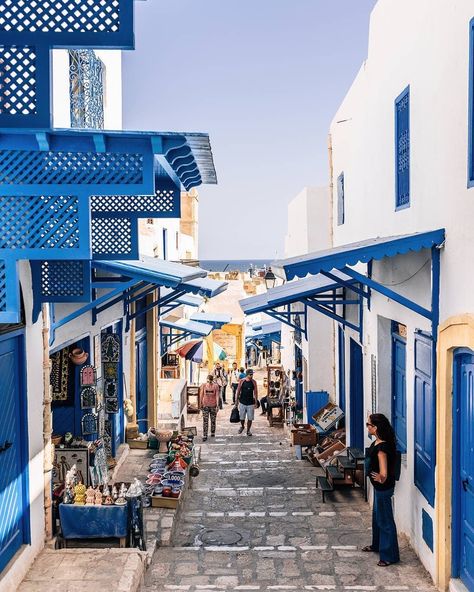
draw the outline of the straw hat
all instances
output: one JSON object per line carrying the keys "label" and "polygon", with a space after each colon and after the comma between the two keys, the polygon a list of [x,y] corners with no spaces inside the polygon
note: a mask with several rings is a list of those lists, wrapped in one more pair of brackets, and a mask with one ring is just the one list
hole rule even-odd
{"label": "straw hat", "polygon": [[75,348],[69,353],[69,357],[72,363],[76,365],[81,365],[85,363],[87,361],[88,357],[88,353],[86,352],[81,348]]}

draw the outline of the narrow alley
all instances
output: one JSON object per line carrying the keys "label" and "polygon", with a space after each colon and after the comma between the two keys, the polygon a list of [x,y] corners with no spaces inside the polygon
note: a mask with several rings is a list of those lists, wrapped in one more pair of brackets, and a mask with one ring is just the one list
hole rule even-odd
{"label": "narrow alley", "polygon": [[[404,537],[400,538],[402,560],[400,564],[384,568],[377,567],[375,555],[360,552],[361,547],[370,543],[370,510],[359,490],[332,493],[322,504],[321,493],[314,487],[318,470],[305,461],[296,461],[285,432],[280,428],[269,428],[265,418],[258,416],[252,438],[237,434],[238,426],[229,423],[230,405],[218,414],[217,437],[202,444],[200,473],[194,480],[174,531],[173,546],[158,548],[147,574],[143,591],[170,590],[194,592],[244,590],[250,591],[285,590],[401,590],[422,592],[436,590]],[[198,422],[198,434],[202,433]]]}

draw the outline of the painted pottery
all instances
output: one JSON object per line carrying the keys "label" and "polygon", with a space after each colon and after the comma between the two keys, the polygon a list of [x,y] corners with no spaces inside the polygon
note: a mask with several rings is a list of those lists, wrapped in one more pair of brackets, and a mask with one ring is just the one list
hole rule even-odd
{"label": "painted pottery", "polygon": [[160,447],[158,452],[163,453],[167,452],[168,447],[167,446],[168,443],[171,439],[173,435],[173,431],[158,431],[156,435],[157,440],[160,442]]}

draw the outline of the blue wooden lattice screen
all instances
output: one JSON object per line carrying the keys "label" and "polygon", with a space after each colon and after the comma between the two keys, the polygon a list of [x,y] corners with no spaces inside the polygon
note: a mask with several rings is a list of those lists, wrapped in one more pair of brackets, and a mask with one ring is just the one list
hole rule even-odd
{"label": "blue wooden lattice screen", "polygon": [[2,234],[0,238],[0,256],[16,259],[43,259],[47,257],[56,258],[87,258],[90,254],[90,240],[89,207],[87,198],[81,198],[76,195],[62,195],[56,196],[41,195],[37,196],[0,196],[0,222],[2,229]]}
{"label": "blue wooden lattice screen", "polygon": [[409,87],[397,98],[395,103],[396,133],[396,208],[409,207],[410,199],[410,103]]}

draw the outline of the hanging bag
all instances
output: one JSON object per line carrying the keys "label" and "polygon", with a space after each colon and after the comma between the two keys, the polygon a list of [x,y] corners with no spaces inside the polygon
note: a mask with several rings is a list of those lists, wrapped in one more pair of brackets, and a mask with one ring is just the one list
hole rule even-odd
{"label": "hanging bag", "polygon": [[234,406],[231,412],[230,417],[230,423],[239,423],[240,421],[240,415],[239,410],[238,408]]}

